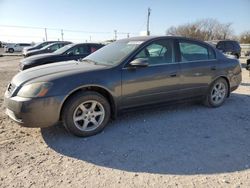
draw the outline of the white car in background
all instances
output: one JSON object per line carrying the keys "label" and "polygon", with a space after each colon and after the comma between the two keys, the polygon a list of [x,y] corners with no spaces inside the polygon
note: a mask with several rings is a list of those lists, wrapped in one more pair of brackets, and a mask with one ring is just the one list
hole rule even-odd
{"label": "white car in background", "polygon": [[11,53],[16,52],[20,52],[22,51],[24,47],[28,47],[32,45],[28,43],[9,43],[7,44],[6,44],[4,48],[4,52],[8,52]]}

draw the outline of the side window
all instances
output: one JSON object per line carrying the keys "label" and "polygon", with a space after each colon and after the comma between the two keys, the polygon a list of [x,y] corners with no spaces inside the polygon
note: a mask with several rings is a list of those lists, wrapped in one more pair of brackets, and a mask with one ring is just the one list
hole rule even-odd
{"label": "side window", "polygon": [[175,62],[174,59],[173,41],[171,40],[162,40],[154,42],[143,49],[135,56],[135,59],[140,58],[147,58],[148,60],[149,65],[165,64],[169,63],[173,63]]}
{"label": "side window", "polygon": [[84,54],[89,53],[89,49],[87,45],[83,45],[85,46],[77,46],[67,52],[67,54],[73,53],[71,54],[75,55],[80,55]]}
{"label": "side window", "polygon": [[92,53],[99,49],[101,47],[99,47],[95,45],[90,45],[90,53]]}
{"label": "side window", "polygon": [[209,50],[207,48],[196,43],[188,42],[179,42],[180,49],[181,55],[181,60],[182,62],[195,61],[202,60],[206,60],[210,59]]}
{"label": "side window", "polygon": [[229,51],[233,51],[233,44],[232,43],[228,41],[229,42],[224,43],[226,44],[226,50]]}
{"label": "side window", "polygon": [[216,47],[218,49],[224,51],[225,50],[224,43],[223,42],[219,42]]}
{"label": "side window", "polygon": [[51,52],[52,51],[56,51],[55,50],[59,49],[59,45],[57,44],[53,45],[50,47]]}

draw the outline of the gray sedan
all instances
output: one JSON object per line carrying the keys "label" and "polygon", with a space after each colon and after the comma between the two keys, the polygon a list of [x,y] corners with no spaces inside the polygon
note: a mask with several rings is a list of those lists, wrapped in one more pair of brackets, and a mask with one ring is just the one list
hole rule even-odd
{"label": "gray sedan", "polygon": [[107,124],[110,119],[116,117],[118,113],[131,108],[174,101],[189,99],[199,100],[209,107],[218,107],[222,105],[231,92],[237,88],[241,82],[241,66],[237,59],[227,57],[210,45],[200,41],[181,37],[137,37],[117,41],[106,46],[97,51],[80,61],[75,61],[56,63],[49,65],[45,65],[29,69],[19,73],[14,77],[8,86],[5,95],[5,104],[7,114],[14,120],[23,126],[32,127],[44,127],[53,125],[61,121],[70,132],[78,136],[90,136],[99,133]]}

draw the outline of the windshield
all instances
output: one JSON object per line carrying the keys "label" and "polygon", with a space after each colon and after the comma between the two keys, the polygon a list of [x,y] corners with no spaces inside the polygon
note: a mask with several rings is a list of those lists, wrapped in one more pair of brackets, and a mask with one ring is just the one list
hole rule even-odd
{"label": "windshield", "polygon": [[116,41],[118,42],[114,42],[106,46],[91,54],[82,60],[89,60],[94,62],[97,64],[114,65],[118,64],[134,50],[141,44],[144,42],[142,41]]}
{"label": "windshield", "polygon": [[72,48],[75,44],[70,44],[65,46],[61,48],[60,48],[57,50],[52,53],[61,54],[62,54],[68,50],[68,49]]}

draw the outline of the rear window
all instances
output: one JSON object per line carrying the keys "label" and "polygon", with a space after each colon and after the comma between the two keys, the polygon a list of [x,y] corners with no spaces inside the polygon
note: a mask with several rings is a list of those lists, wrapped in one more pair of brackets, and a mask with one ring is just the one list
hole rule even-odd
{"label": "rear window", "polygon": [[179,44],[181,55],[181,61],[184,62],[193,61],[206,60],[211,59],[215,59],[215,55],[214,50],[210,47],[206,47],[195,42],[184,41],[180,41]]}

